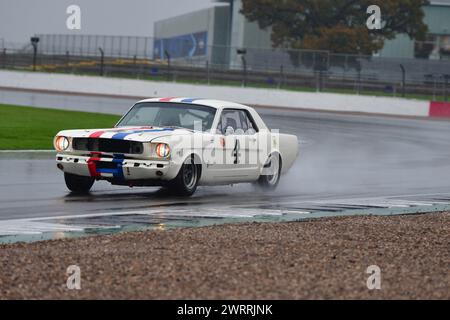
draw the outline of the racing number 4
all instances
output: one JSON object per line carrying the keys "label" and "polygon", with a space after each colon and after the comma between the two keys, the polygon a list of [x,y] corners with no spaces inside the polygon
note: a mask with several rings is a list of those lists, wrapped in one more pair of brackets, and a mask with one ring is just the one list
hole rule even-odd
{"label": "racing number 4", "polygon": [[239,162],[239,154],[240,146],[239,139],[236,139],[235,142],[235,146],[233,150],[234,164],[238,164]]}

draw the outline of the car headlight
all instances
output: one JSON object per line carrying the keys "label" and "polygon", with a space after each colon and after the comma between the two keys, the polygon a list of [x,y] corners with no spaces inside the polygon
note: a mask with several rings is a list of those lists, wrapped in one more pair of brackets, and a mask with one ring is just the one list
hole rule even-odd
{"label": "car headlight", "polygon": [[168,145],[164,143],[158,143],[156,147],[156,154],[158,157],[165,158],[169,156],[170,154],[170,149],[169,145]]}
{"label": "car headlight", "polygon": [[68,149],[70,145],[70,142],[68,138],[63,136],[57,136],[54,141],[54,146],[57,151],[64,151]]}

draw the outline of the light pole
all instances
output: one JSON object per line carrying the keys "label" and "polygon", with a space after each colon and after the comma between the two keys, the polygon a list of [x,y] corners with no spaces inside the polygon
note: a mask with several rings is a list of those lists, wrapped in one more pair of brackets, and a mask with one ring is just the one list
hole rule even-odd
{"label": "light pole", "polygon": [[103,76],[104,74],[104,51],[101,47],[97,48],[99,49],[101,55],[100,66],[100,76]]}
{"label": "light pole", "polygon": [[37,46],[39,41],[39,37],[31,37],[30,42],[31,40],[31,44],[33,47],[33,71],[36,71],[37,52]]}
{"label": "light pole", "polygon": [[166,57],[168,65],[167,63],[168,70],[167,68],[167,81],[169,81],[171,77],[171,57],[170,53],[166,50],[164,52],[165,57]]}
{"label": "light pole", "polygon": [[243,86],[246,87],[247,83],[247,68],[246,53],[247,53],[246,49],[238,49],[236,50],[237,54],[241,56],[241,58],[243,66]]}
{"label": "light pole", "polygon": [[405,68],[401,63],[400,66],[402,73],[402,97],[405,97],[406,95],[406,70]]}

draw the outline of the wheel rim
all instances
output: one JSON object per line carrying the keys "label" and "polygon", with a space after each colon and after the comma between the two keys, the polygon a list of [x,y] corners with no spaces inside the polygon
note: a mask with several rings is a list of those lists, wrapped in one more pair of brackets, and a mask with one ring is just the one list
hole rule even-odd
{"label": "wheel rim", "polygon": [[269,160],[270,166],[270,172],[273,174],[267,176],[267,181],[270,185],[274,185],[277,183],[279,175],[279,159],[277,156],[271,155]]}
{"label": "wheel rim", "polygon": [[187,189],[192,189],[196,184],[198,175],[197,174],[197,166],[194,164],[192,159],[190,159],[184,164],[183,173],[183,181]]}

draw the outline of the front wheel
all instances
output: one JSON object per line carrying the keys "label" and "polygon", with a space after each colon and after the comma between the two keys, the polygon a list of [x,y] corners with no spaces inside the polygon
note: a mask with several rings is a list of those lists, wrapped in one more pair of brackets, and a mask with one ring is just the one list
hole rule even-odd
{"label": "front wheel", "polygon": [[68,189],[73,192],[76,193],[88,193],[95,181],[95,179],[90,177],[80,176],[67,173],[64,173],[65,182]]}
{"label": "front wheel", "polygon": [[176,178],[171,181],[169,186],[170,190],[178,195],[183,196],[190,196],[195,193],[197,188],[200,175],[200,165],[195,163],[194,157],[190,157],[185,160]]}
{"label": "front wheel", "polygon": [[270,191],[275,189],[278,185],[280,179],[281,167],[281,157],[277,154],[271,154],[268,159],[264,167],[263,172],[256,184],[262,189],[266,191]]}

